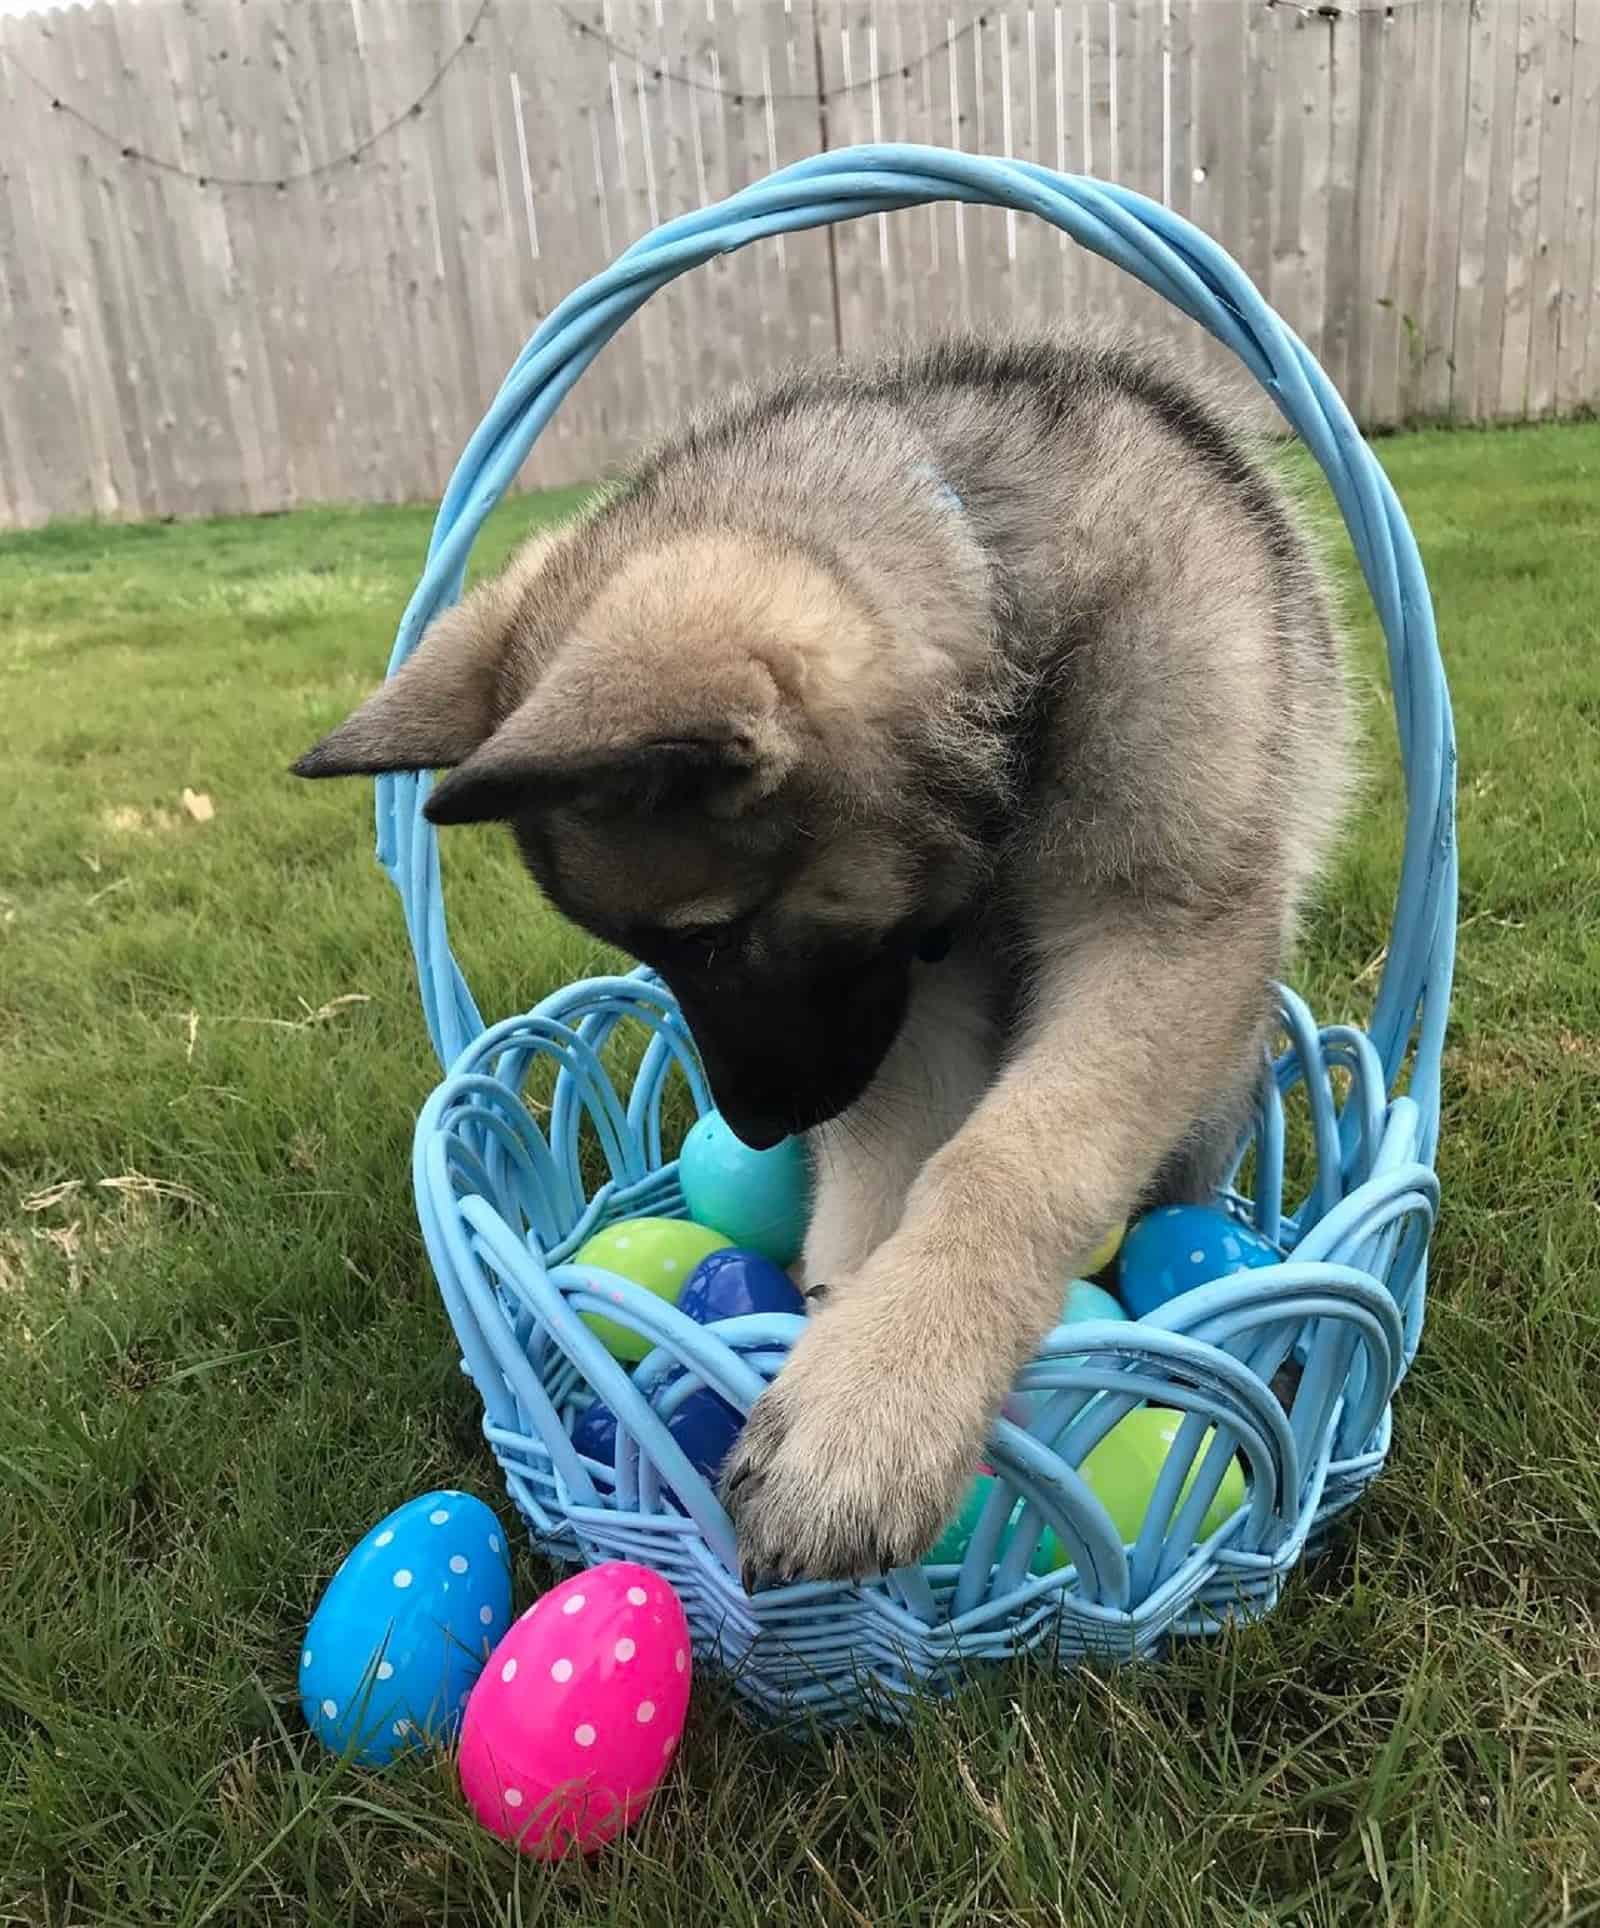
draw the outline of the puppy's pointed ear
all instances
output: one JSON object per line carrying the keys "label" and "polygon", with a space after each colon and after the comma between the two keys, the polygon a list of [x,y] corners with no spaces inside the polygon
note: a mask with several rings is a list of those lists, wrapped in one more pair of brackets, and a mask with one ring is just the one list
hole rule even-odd
{"label": "puppy's pointed ear", "polygon": [[628,745],[580,750],[566,754],[539,753],[527,740],[526,732],[510,726],[443,779],[425,800],[424,813],[435,825],[506,820],[527,809],[563,805],[598,814],[626,814],[697,805],[711,806],[750,784],[759,771],[760,755],[749,737],[652,739]]}
{"label": "puppy's pointed ear", "polygon": [[500,673],[509,636],[502,599],[481,589],[437,618],[403,667],[339,726],[292,765],[294,775],[315,778],[431,769],[457,765],[473,753],[494,730]]}
{"label": "puppy's pointed ear", "polygon": [[527,810],[560,805],[593,815],[636,816],[663,809],[696,808],[726,818],[748,811],[773,794],[794,769],[801,753],[794,721],[769,671],[741,650],[681,650],[672,636],[632,635],[619,642],[570,637],[525,699],[486,742],[433,790],[423,808],[435,824],[510,819]]}

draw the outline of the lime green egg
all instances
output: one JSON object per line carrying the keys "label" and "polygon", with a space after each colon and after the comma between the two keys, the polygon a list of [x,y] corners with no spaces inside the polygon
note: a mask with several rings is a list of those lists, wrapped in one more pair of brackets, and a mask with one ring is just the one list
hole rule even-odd
{"label": "lime green egg", "polygon": [[1118,1254],[1127,1228],[1125,1222],[1120,1222],[1109,1230],[1103,1240],[1083,1266],[1084,1275],[1091,1278],[1105,1269]]}
{"label": "lime green egg", "polygon": [[[655,1217],[643,1217],[619,1221],[594,1234],[572,1257],[575,1264],[593,1266],[618,1275],[672,1304],[699,1263],[713,1252],[729,1247],[732,1242],[724,1235],[688,1221]],[[603,1315],[586,1311],[580,1316],[616,1359],[631,1364],[643,1359],[652,1347],[647,1337]]]}
{"label": "lime green egg", "polygon": [[[1167,1407],[1149,1407],[1132,1410],[1086,1455],[1078,1471],[1105,1508],[1123,1544],[1132,1544],[1140,1533],[1157,1482],[1185,1415]],[[1204,1541],[1244,1503],[1248,1490],[1243,1471],[1236,1457],[1230,1461],[1217,1492],[1198,1529],[1197,1538]],[[1173,1507],[1174,1516],[1189,1492],[1214,1435],[1208,1430]],[[1045,1535],[1054,1566],[1067,1565],[1067,1555],[1053,1534]]]}

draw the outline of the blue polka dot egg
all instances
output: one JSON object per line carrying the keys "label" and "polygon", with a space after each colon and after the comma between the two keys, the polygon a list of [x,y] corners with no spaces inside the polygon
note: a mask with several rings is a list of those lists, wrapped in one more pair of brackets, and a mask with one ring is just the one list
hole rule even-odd
{"label": "blue polka dot egg", "polygon": [[1217,1207],[1190,1204],[1160,1208],[1141,1219],[1127,1234],[1119,1259],[1118,1288],[1122,1302],[1134,1318],[1140,1318],[1191,1289],[1245,1270],[1280,1264],[1283,1255],[1260,1234]]}
{"label": "blue polka dot egg", "polygon": [[385,1517],[350,1552],[330,1582],[311,1620],[300,1655],[299,1677],[303,1714],[310,1729],[325,1746],[370,1767],[384,1764],[403,1748],[422,1740],[449,1742],[457,1732],[465,1703],[489,1653],[507,1631],[512,1617],[509,1555],[500,1522],[484,1503],[460,1491],[433,1491],[410,1502]]}

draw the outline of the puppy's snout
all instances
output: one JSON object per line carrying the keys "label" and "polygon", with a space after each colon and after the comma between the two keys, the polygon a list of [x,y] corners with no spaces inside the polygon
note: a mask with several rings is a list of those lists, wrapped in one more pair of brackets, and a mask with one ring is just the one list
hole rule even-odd
{"label": "puppy's snout", "polygon": [[804,1126],[792,1116],[742,1105],[737,1098],[718,1094],[714,1087],[713,1094],[722,1117],[737,1138],[752,1151],[770,1150]]}

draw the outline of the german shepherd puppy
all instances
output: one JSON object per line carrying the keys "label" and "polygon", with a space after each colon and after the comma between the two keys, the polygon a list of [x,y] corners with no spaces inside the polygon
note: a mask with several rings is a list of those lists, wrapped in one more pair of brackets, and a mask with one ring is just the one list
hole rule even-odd
{"label": "german shepherd puppy", "polygon": [[750,1416],[723,1476],[748,1578],[859,1576],[916,1560],[957,1505],[1014,1374],[1059,1315],[1065,1283],[1132,1209],[1212,1192],[1251,1112],[1294,913],[1339,823],[1350,764],[1350,705],[1320,568],[1282,499],[1215,406],[1164,365],[1130,348],[1075,341],[957,339],[866,367],[795,372],[692,421],[570,529],[538,541],[434,624],[401,672],[295,766],[306,777],[449,767],[424,807],[435,824],[503,820],[548,900],[591,932],[654,966],[679,999],[724,1117],[753,1147],[809,1132],[818,1188],[803,1269],[815,1308],[807,1331]]}

